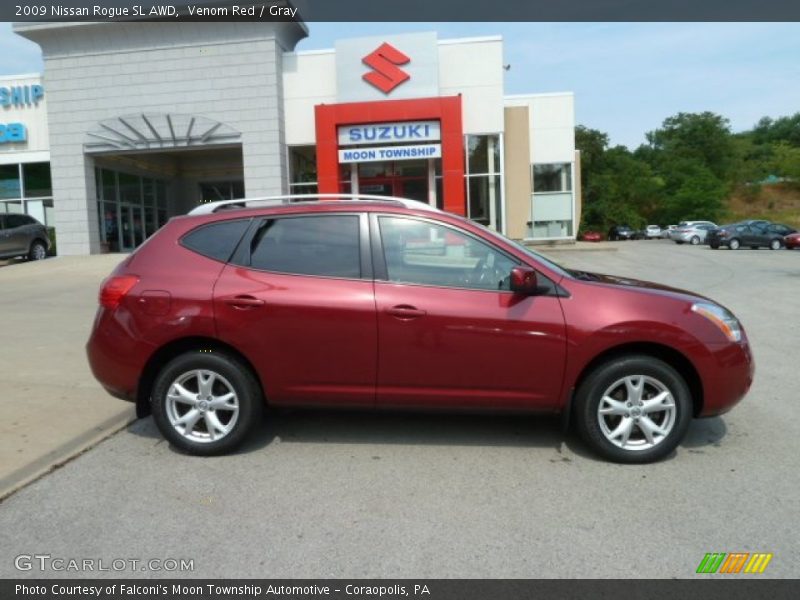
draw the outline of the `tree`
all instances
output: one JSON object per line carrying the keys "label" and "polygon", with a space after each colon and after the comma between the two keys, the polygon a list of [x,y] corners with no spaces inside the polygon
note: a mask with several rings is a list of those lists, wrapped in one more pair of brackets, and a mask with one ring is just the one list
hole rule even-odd
{"label": "tree", "polygon": [[735,150],[728,119],[710,112],[701,113],[680,113],[665,120],[661,128],[646,134],[655,168],[660,171],[671,171],[673,162],[677,160],[691,160],[698,161],[711,171],[718,179],[726,180],[734,164]]}

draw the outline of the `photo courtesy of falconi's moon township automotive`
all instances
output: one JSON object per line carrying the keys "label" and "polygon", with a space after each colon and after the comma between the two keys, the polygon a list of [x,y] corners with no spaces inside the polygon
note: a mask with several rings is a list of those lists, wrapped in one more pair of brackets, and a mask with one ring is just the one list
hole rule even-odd
{"label": "photo courtesy of falconi's moon township automotive", "polygon": [[535,412],[568,416],[587,445],[606,459],[628,463],[647,463],[671,454],[684,436],[692,418],[721,415],[740,401],[752,385],[754,364],[745,331],[730,310],[697,294],[642,281],[566,269],[479,224],[414,201],[363,196],[298,196],[208,203],[172,220],[126,258],[102,284],[97,315],[87,349],[92,372],[110,394],[136,403],[140,416],[151,412],[162,434],[175,446],[193,454],[208,455],[232,451],[261,420],[264,407],[327,407]]}

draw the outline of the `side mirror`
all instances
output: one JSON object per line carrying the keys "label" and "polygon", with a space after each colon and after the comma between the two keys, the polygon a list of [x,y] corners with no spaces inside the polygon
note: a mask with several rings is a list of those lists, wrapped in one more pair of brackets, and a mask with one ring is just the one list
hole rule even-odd
{"label": "side mirror", "polygon": [[535,270],[528,267],[518,266],[512,268],[510,279],[510,288],[512,292],[530,295],[535,294],[538,288],[537,275]]}

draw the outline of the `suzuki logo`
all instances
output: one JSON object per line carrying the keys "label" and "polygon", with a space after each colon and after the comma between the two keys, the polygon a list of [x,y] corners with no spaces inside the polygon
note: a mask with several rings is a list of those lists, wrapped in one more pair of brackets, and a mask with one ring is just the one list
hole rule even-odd
{"label": "suzuki logo", "polygon": [[362,62],[374,70],[363,75],[363,80],[369,83],[386,94],[388,94],[398,86],[410,78],[410,75],[396,66],[410,63],[410,58],[389,44],[385,43],[363,58]]}

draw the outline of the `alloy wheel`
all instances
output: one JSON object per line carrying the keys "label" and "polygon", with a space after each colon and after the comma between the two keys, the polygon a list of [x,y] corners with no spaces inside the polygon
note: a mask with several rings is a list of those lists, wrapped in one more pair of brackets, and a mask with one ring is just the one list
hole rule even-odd
{"label": "alloy wheel", "polygon": [[41,244],[37,243],[33,247],[32,256],[33,254],[33,260],[42,260],[46,258],[47,253],[45,248]]}
{"label": "alloy wheel", "polygon": [[207,443],[217,441],[228,435],[233,429],[239,417],[239,399],[233,387],[227,379],[218,373],[207,369],[197,369],[180,374],[169,386],[165,403],[167,418],[174,429],[183,437],[194,442]]}
{"label": "alloy wheel", "polygon": [[598,406],[597,416],[601,432],[607,440],[619,448],[629,451],[639,451],[648,450],[658,445],[669,435],[676,423],[676,404],[672,393],[665,384],[653,377],[642,375],[630,375],[617,380],[606,389]]}

